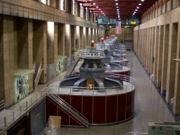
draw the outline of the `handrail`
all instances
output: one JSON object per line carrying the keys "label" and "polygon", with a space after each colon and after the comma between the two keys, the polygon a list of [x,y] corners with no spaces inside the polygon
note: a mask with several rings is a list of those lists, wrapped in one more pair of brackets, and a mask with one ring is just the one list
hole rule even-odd
{"label": "handrail", "polygon": [[88,121],[88,119],[77,110],[63,99],[56,95],[55,96],[69,107],[74,111],[77,113],[86,120]]}
{"label": "handrail", "polygon": [[146,132],[129,132],[124,135],[148,135],[148,133]]}
{"label": "handrail", "polygon": [[[12,109],[8,109],[8,108],[4,110],[1,111],[8,111],[8,113],[3,113],[3,115],[0,120],[2,120],[2,123],[0,129],[0,134],[1,134],[5,131],[16,122],[23,116],[29,112],[33,106],[37,104],[40,101],[46,97],[46,91],[36,91],[38,92],[34,92],[33,97],[32,95],[28,95],[32,97],[28,98],[31,100],[24,99],[25,101],[25,103],[17,105],[18,106]],[[9,115],[9,113],[12,113],[12,115]]]}
{"label": "handrail", "polygon": [[[105,89],[103,90],[110,89],[120,89],[122,87],[118,86],[114,86],[112,87],[93,87],[92,91],[98,91],[100,89]],[[76,88],[71,88],[74,90],[78,90],[79,91],[81,90],[86,91],[90,91],[86,89],[88,89],[88,87],[78,87]]]}
{"label": "handrail", "polygon": [[83,58],[86,57],[104,57],[105,55],[103,51],[96,50],[92,50],[84,49],[85,50],[80,50],[79,53],[79,57]]}
{"label": "handrail", "polygon": [[[120,74],[112,73],[107,73],[109,74],[105,74],[105,79],[107,77],[108,79],[108,77],[120,80],[124,82],[130,83],[130,84],[134,86],[135,85],[134,80],[131,76],[124,75]],[[70,88],[72,92],[73,89],[75,91],[76,90],[80,92],[82,91],[85,92],[83,91],[88,91],[90,90],[87,90],[87,87],[80,87],[76,88]],[[103,87],[104,90],[105,88],[105,90],[108,89],[106,90],[111,89],[118,89],[121,87],[119,86],[114,86],[112,87]],[[94,88],[90,91],[97,91],[100,89],[101,89],[103,88],[101,87],[92,87]],[[60,87],[62,88],[58,88],[58,92],[59,91],[64,88],[67,88],[65,87]],[[50,87],[49,89],[51,89]],[[124,85],[123,86],[124,88]]]}
{"label": "handrail", "polygon": [[134,84],[134,79],[130,76],[119,74],[112,73],[108,73],[107,75],[106,73],[106,77],[110,77],[118,79],[120,79],[121,77],[122,81],[128,82],[132,84]]}
{"label": "handrail", "polygon": [[63,99],[58,96],[53,94],[49,94],[48,96],[59,105],[69,113],[75,118],[76,118],[77,122],[78,121],[86,127],[88,127],[89,124],[88,119],[83,116],[79,111],[74,108],[68,103],[63,100]]}

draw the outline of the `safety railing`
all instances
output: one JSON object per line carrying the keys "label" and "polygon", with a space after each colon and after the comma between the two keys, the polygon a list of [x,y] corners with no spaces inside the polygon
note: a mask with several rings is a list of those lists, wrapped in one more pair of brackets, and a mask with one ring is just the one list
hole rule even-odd
{"label": "safety railing", "polygon": [[85,50],[80,50],[79,53],[79,57],[81,58],[92,57],[96,57],[103,58],[105,56],[103,51],[94,50],[88,49],[83,49]]}
{"label": "safety railing", "polygon": [[42,91],[38,91],[33,93],[19,102],[20,103],[17,103],[11,107],[6,109],[4,109],[1,111],[0,112],[0,134],[7,130],[8,128],[9,127],[13,125],[14,123],[27,114],[28,110],[29,112],[31,108],[39,102],[43,100],[46,95],[46,90],[40,90]]}
{"label": "safety railing", "polygon": [[124,135],[148,135],[148,133],[144,132],[129,132]]}
{"label": "safety railing", "polygon": [[113,73],[105,76],[106,77],[113,78],[118,80],[123,81],[123,85],[122,87],[118,86],[107,87],[100,88],[102,87],[93,87],[91,88],[87,87],[83,87],[73,88],[73,86],[63,87],[59,87],[59,85],[49,86],[47,87],[49,88],[51,92],[55,92],[57,94],[73,95],[84,96],[84,95],[99,96],[97,95],[103,96],[114,95],[122,92],[128,91],[126,92],[131,91],[135,89],[135,85],[134,80],[132,77],[124,75],[114,74]]}
{"label": "safety railing", "polygon": [[74,108],[68,103],[64,100],[55,94],[48,94],[48,97],[55,102],[61,107],[64,109],[62,110],[64,110],[76,119],[77,122],[79,122],[86,127],[90,126],[89,125],[88,119],[83,116],[79,111]]}
{"label": "safety railing", "polygon": [[95,87],[91,88],[87,87],[80,87],[70,88],[74,91],[86,91],[93,90],[91,91],[105,90],[111,89],[112,91],[112,89],[117,90],[122,88],[119,86],[114,86],[112,87]]}
{"label": "safety railing", "polygon": [[122,81],[127,82],[133,85],[135,85],[134,80],[131,76],[124,75],[120,74],[113,73],[109,73],[105,76],[108,77],[110,77],[118,79]]}

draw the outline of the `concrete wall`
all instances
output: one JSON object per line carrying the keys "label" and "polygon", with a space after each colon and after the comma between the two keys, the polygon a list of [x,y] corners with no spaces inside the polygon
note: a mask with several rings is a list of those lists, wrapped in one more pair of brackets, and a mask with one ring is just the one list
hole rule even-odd
{"label": "concrete wall", "polygon": [[127,41],[131,40],[132,42],[133,38],[133,28],[123,28],[121,29],[121,33],[120,34],[116,34],[116,28],[111,28],[107,31],[106,35],[108,36],[115,35],[118,37],[118,41],[121,42],[125,42],[127,39]]}
{"label": "concrete wall", "polygon": [[[2,42],[3,38],[3,25],[2,16],[0,16],[0,65],[3,65],[3,40]],[[4,100],[5,96],[4,98],[5,94],[4,91],[5,93],[4,88],[4,70],[3,66],[0,66],[0,94],[1,92],[0,97],[0,101]]]}
{"label": "concrete wall", "polygon": [[65,25],[63,24],[58,24],[58,55],[61,56],[65,56]]}
{"label": "concrete wall", "polygon": [[3,16],[2,19],[2,42],[1,46],[2,50],[2,60],[3,76],[2,74],[3,80],[3,85],[2,90],[4,90],[5,100],[5,105],[7,106],[13,104],[15,99],[14,82],[14,74],[15,70],[14,65],[15,67],[14,60],[14,18],[12,17],[7,16]]}
{"label": "concrete wall", "polygon": [[36,74],[40,65],[41,64],[42,64],[43,72],[41,76],[40,82],[43,83],[45,83],[47,80],[47,70],[46,66],[47,62],[47,46],[46,48],[47,44],[47,24],[46,22],[38,21],[34,21],[33,24],[33,62],[36,66],[36,70],[35,72]]}
{"label": "concrete wall", "polygon": [[[67,3],[66,4],[68,14],[59,10],[60,5],[58,0],[48,0],[45,5],[38,1],[30,0],[26,0],[26,2],[22,0],[8,0],[4,2],[0,1],[0,5],[5,4],[7,8],[4,8],[4,6],[0,6],[0,12],[2,13],[0,16],[0,64],[2,65],[0,68],[0,100],[5,99],[5,106],[9,106],[15,102],[14,75],[18,69],[33,69],[33,65],[36,64],[35,73],[30,75],[30,80],[29,84],[30,88],[30,93],[33,89],[34,79],[37,73],[40,64],[42,63],[43,72],[40,79],[40,83],[46,83],[51,80],[57,75],[56,68],[57,60],[59,56],[67,56],[67,64],[69,67],[72,62],[72,55],[76,49],[81,49],[85,48],[85,45],[89,44],[92,37],[96,40],[97,34],[95,31],[93,35],[91,28],[95,29],[97,26],[94,24],[95,20],[89,18],[88,22],[85,19],[78,17],[77,11],[79,10],[77,3],[75,8],[76,12],[73,16],[71,13],[71,2]],[[32,9],[39,9],[38,11]],[[14,10],[18,8],[20,10]],[[92,18],[94,16],[91,14]]]}
{"label": "concrete wall", "polygon": [[[160,92],[164,97],[169,105],[172,109],[175,114],[180,114],[180,89],[179,85],[180,83],[180,79],[179,75],[180,69],[179,61],[180,57],[180,45],[179,47],[180,39],[180,20],[179,16],[180,12],[180,4],[179,0],[170,0],[162,3],[160,0],[154,4],[151,8],[146,11],[142,17],[142,24],[138,26],[134,29],[134,50],[140,59],[144,66],[159,89]],[[163,94],[166,93],[166,95]]]}
{"label": "concrete wall", "polygon": [[78,26],[76,26],[76,30],[75,28],[76,32],[75,36],[76,34],[75,41],[75,50],[81,49],[80,48],[80,41],[81,43],[80,36],[80,27]]}
{"label": "concrete wall", "polygon": [[[14,18],[14,65],[15,71],[19,69],[32,69],[33,67],[32,52],[33,54],[32,47],[32,20],[25,19],[19,18]],[[30,78],[29,87],[30,91],[34,90],[33,89],[33,76],[31,73],[29,80]]]}
{"label": "concrete wall", "polygon": [[121,33],[120,34],[116,34],[116,28],[111,28],[106,32],[106,36],[116,35],[118,37],[118,41],[125,44],[127,48],[128,49],[132,49],[133,45],[133,28],[123,28],[121,29]]}

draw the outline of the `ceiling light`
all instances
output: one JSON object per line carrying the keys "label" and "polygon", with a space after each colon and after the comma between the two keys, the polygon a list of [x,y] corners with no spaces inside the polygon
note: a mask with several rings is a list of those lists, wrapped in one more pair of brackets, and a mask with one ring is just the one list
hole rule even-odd
{"label": "ceiling light", "polygon": [[143,5],[141,4],[143,3],[139,3],[139,6]]}
{"label": "ceiling light", "polygon": [[141,2],[144,2],[144,0],[141,0]]}

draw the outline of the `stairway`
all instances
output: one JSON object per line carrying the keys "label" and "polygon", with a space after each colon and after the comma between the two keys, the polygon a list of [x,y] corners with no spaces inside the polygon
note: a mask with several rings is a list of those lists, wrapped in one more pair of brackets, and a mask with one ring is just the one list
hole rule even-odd
{"label": "stairway", "polygon": [[50,94],[47,96],[59,106],[69,115],[78,123],[84,127],[86,127],[86,129],[89,125],[89,123],[87,119],[79,112],[69,104],[61,98],[59,96],[52,94]]}

